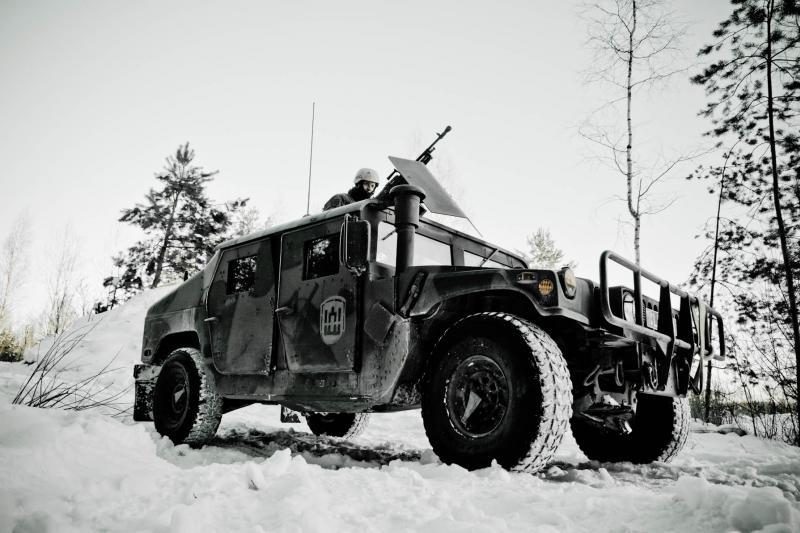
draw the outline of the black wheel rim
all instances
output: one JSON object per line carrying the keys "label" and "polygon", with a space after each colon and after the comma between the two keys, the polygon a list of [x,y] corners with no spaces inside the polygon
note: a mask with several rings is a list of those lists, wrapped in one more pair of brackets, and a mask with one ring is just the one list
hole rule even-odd
{"label": "black wheel rim", "polygon": [[161,371],[166,373],[163,391],[162,402],[164,416],[163,420],[165,428],[169,431],[174,431],[181,427],[185,420],[189,409],[190,387],[189,377],[185,368],[180,365],[173,365],[168,368]]}
{"label": "black wheel rim", "polygon": [[454,370],[449,381],[446,397],[446,405],[451,424],[459,432],[472,438],[479,438],[490,434],[499,427],[507,411],[509,403],[509,395],[508,380],[499,365],[492,359],[483,355],[472,355],[461,362]]}

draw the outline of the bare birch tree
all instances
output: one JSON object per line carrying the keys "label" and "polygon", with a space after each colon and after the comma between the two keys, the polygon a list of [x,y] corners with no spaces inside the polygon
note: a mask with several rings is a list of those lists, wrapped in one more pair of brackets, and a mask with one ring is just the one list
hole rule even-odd
{"label": "bare birch tree", "polygon": [[78,283],[76,277],[78,258],[77,243],[69,228],[64,231],[59,247],[56,252],[52,272],[48,284],[48,303],[43,322],[46,335],[57,335],[63,332],[78,315],[76,308],[76,291]]}
{"label": "bare birch tree", "polygon": [[[582,137],[601,147],[612,167],[625,177],[626,193],[624,199],[634,230],[634,245],[636,264],[640,262],[641,225],[643,216],[656,214],[668,208],[675,200],[656,201],[653,195],[655,187],[673,172],[679,164],[697,156],[692,154],[646,160],[635,147],[634,98],[640,90],[650,88],[687,69],[673,66],[680,56],[679,45],[685,31],[661,0],[602,0],[587,7],[585,15],[588,24],[589,42],[594,50],[593,65],[586,78],[589,83],[598,83],[612,90],[612,96],[590,116],[580,130]],[[601,116],[610,115],[610,120],[601,124]]]}
{"label": "bare birch tree", "polygon": [[27,214],[23,213],[16,218],[0,249],[0,327],[9,319],[9,315],[15,292],[24,280],[28,258],[28,250],[31,239],[30,222]]}

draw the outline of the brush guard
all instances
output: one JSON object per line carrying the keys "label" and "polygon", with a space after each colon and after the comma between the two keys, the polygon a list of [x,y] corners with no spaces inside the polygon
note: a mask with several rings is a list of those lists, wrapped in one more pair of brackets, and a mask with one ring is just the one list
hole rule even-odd
{"label": "brush guard", "polygon": [[[722,316],[700,299],[611,251],[604,251],[600,259],[600,275],[601,309],[604,320],[610,325],[620,328],[624,337],[655,348],[655,367],[648,370],[648,385],[659,391],[664,391],[667,385],[673,360],[676,360],[675,386],[678,394],[685,395],[690,388],[697,393],[702,392],[704,381],[704,366],[710,359],[725,360],[724,330]],[[608,270],[609,260],[630,271],[633,276],[634,322],[613,314],[609,295]],[[660,286],[656,329],[645,324],[642,289],[642,277]],[[714,320],[717,324],[719,349],[715,351],[712,336]],[[675,317],[672,306],[672,293],[680,298],[680,306]],[[695,357],[699,357],[699,364],[693,376],[691,369]],[[644,368],[649,363],[642,363],[641,352],[639,347],[640,368]]]}

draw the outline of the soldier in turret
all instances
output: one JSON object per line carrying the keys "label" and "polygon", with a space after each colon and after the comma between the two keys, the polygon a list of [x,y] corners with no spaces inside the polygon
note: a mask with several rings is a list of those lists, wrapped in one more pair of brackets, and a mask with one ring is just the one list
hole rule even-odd
{"label": "soldier in turret", "polygon": [[354,186],[346,193],[341,193],[333,196],[323,205],[323,211],[329,210],[338,207],[370,198],[373,194],[379,184],[379,180],[377,172],[373,169],[369,168],[361,168],[356,174],[354,180]]}

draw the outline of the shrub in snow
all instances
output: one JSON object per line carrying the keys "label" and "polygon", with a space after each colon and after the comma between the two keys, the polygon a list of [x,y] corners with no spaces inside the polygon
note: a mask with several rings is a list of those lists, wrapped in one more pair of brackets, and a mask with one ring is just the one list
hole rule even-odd
{"label": "shrub in snow", "polygon": [[7,330],[2,330],[0,333],[0,361],[5,362],[17,362],[23,359],[24,348],[21,343],[18,342],[17,339],[13,333]]}
{"label": "shrub in snow", "polygon": [[70,382],[64,379],[64,371],[68,369],[69,358],[73,351],[99,322],[57,336],[44,355],[39,358],[29,377],[20,388],[12,402],[13,404],[44,408],[57,408],[69,410],[82,410],[101,407],[106,408],[117,414],[124,414],[129,408],[128,404],[119,401],[127,391],[125,390],[114,393],[108,392],[108,385],[100,386],[98,379],[114,371],[110,366],[114,359],[99,370],[90,374],[76,382]]}

